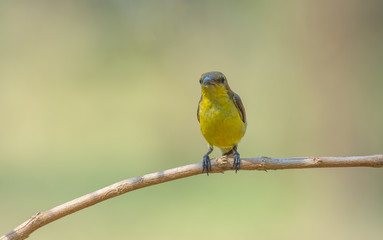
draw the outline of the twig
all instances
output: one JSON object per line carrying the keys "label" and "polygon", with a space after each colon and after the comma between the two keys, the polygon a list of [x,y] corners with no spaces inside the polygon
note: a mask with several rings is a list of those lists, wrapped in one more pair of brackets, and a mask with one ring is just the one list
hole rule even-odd
{"label": "twig", "polygon": [[[202,167],[201,163],[196,163],[188,165],[129,179],[124,180],[111,185],[63,204],[49,210],[42,212],[36,214],[4,236],[0,237],[0,240],[4,240],[25,239],[33,232],[43,226],[65,216],[113,197],[138,189],[161,183],[191,176],[201,174]],[[263,157],[242,159],[240,170],[267,170],[290,169],[313,168],[342,167],[383,167],[383,155],[342,157],[310,157],[288,158],[273,158]],[[222,172],[232,170],[232,158],[221,157],[211,161],[212,165],[212,173]]]}

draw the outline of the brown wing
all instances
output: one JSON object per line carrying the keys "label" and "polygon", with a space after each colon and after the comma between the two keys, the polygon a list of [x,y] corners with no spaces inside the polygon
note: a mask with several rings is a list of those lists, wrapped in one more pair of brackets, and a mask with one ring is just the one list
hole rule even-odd
{"label": "brown wing", "polygon": [[199,114],[200,104],[202,100],[202,94],[198,104],[197,113],[197,119],[199,123],[200,121]]}
{"label": "brown wing", "polygon": [[246,119],[246,114],[245,109],[240,97],[235,93],[233,91],[233,100],[240,114],[242,121],[246,124],[247,124]]}

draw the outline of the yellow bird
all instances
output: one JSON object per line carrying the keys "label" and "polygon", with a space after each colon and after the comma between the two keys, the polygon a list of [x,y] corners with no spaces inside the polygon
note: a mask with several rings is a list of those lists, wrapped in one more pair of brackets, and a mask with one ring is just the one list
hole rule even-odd
{"label": "yellow bird", "polygon": [[202,74],[200,81],[202,94],[198,105],[197,116],[202,134],[206,140],[209,146],[208,152],[204,155],[202,164],[203,166],[202,173],[206,169],[207,175],[211,167],[209,154],[213,151],[214,146],[219,147],[224,155],[233,155],[234,160],[232,166],[237,172],[240,166],[240,155],[237,150],[237,145],[245,133],[247,125],[245,109],[239,96],[230,89],[226,77],[220,72],[209,72]]}

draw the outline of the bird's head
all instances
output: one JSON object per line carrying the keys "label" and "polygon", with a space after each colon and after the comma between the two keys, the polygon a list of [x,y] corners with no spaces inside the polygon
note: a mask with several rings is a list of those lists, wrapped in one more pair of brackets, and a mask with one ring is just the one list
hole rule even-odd
{"label": "bird's head", "polygon": [[199,81],[201,85],[202,91],[203,94],[214,95],[227,94],[228,91],[230,91],[229,84],[228,86],[227,80],[224,74],[220,72],[209,72],[202,74],[200,79]]}

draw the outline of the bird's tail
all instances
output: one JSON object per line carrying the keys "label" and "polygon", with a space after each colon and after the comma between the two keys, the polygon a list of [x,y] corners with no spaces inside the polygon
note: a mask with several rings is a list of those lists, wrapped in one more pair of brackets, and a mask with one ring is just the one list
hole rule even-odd
{"label": "bird's tail", "polygon": [[232,157],[233,156],[235,152],[233,148],[228,148],[224,149],[221,149],[223,153],[224,156]]}

